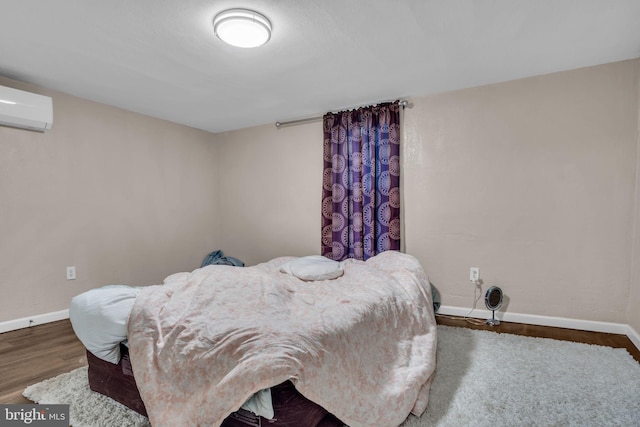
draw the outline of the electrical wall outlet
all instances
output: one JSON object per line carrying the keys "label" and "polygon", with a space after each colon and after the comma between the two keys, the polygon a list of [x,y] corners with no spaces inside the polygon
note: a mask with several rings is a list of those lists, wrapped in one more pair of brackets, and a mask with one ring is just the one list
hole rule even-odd
{"label": "electrical wall outlet", "polygon": [[70,267],[66,267],[66,276],[67,280],[75,280],[76,278],[76,270],[75,266],[68,266]]}
{"label": "electrical wall outlet", "polygon": [[470,270],[469,276],[469,280],[475,284],[476,283],[480,280],[480,277],[479,268],[475,267],[471,267]]}

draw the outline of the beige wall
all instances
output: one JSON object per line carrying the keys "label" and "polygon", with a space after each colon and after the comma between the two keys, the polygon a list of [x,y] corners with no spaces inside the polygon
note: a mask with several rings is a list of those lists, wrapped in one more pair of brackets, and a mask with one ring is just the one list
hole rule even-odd
{"label": "beige wall", "polygon": [[[405,117],[404,165],[406,250],[419,258],[448,306],[471,307],[474,291],[468,280],[468,267],[480,267],[485,286],[500,285],[507,295],[509,312],[631,324],[640,332],[640,236],[638,146],[640,59],[413,99]],[[0,284],[5,297],[0,300],[0,321],[67,308],[69,299],[80,291],[109,283],[147,284],[159,282],[166,274],[195,268],[210,249],[221,249],[251,265],[277,256],[319,254],[320,209],[322,162],[322,128],[320,122],[278,129],[271,125],[213,135],[57,93],[36,91],[54,96],[54,129],[44,134],[0,128]],[[70,283],[64,276],[66,265],[76,265],[79,279]],[[0,79],[0,84],[22,88],[18,83]]]}
{"label": "beige wall", "polygon": [[[2,294],[0,301],[0,322],[67,309],[73,296],[87,289],[113,283],[140,285],[159,283],[167,274],[196,268],[209,250],[216,248],[219,228],[218,212],[215,195],[218,191],[216,176],[218,156],[215,135],[5,79],[0,79],[0,84],[52,96],[54,105],[54,128],[45,134],[0,127],[0,283]],[[66,281],[65,266],[76,266],[78,280]]]}
{"label": "beige wall", "polygon": [[630,292],[631,253],[635,192],[638,108],[637,103],[638,61],[629,61],[465,90],[419,99],[406,115],[407,143],[405,153],[407,251],[420,257],[434,283],[443,293],[443,304],[470,308],[474,289],[468,280],[469,266],[480,267],[485,286],[501,286],[509,298],[508,311],[519,313],[625,323]]}
{"label": "beige wall", "polygon": [[631,256],[632,260],[632,272],[630,297],[627,304],[627,323],[640,335],[640,71],[637,76],[637,83],[636,90],[638,95],[637,100],[638,117],[636,137],[637,139],[636,166],[636,177],[635,218],[633,234],[634,240]]}
{"label": "beige wall", "polygon": [[222,142],[220,147],[219,182],[219,212],[224,228],[221,244],[226,254],[238,257],[250,265],[265,261],[278,256],[320,254],[320,221],[322,165],[322,124],[318,122],[278,129],[273,125],[256,127],[217,135]]}
{"label": "beige wall", "polygon": [[[639,331],[637,308],[640,276],[631,284],[632,258],[633,235],[636,200],[636,155],[638,143],[638,84],[640,61],[634,60],[414,99],[412,108],[406,110],[404,159],[406,250],[420,259],[434,284],[440,289],[445,306],[472,307],[473,288],[468,280],[469,266],[480,267],[485,286],[500,285],[507,295],[509,312],[631,324]],[[220,213],[225,226],[224,247],[251,264],[282,254],[301,255],[319,252],[319,213],[322,131],[319,122],[278,130],[269,125],[221,135]]]}

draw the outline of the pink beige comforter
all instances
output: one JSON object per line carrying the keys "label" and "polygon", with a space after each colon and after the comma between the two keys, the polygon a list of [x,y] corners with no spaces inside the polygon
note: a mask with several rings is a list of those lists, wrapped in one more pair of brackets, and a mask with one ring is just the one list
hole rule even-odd
{"label": "pink beige comforter", "polygon": [[143,288],[136,300],[128,324],[130,356],[139,390],[154,427],[219,426],[225,417],[240,407],[254,392],[291,380],[303,395],[325,408],[351,427],[398,426],[412,412],[419,415],[426,409],[430,383],[435,366],[436,329],[428,280],[418,261],[413,256],[389,251],[363,262],[352,260],[343,262],[344,276],[334,280],[303,281],[280,271],[280,266],[293,258],[278,258],[253,267],[210,266],[172,277],[162,285]]}

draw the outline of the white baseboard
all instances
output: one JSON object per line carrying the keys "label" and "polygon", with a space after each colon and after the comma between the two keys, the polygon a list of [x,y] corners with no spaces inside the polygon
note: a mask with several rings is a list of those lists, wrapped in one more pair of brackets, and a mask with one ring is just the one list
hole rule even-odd
{"label": "white baseboard", "polygon": [[628,328],[627,335],[637,348],[640,349],[640,335],[635,329],[630,326],[628,326]]}
{"label": "white baseboard", "polygon": [[[556,327],[589,331],[619,334],[628,336],[635,346],[640,350],[640,335],[630,326],[626,324],[594,321],[557,317],[505,312],[497,311],[495,315],[497,319],[509,322],[521,323],[535,325]],[[491,311],[482,309],[475,309],[469,315],[469,308],[456,307],[450,306],[439,306],[438,314],[457,316],[467,316],[475,318],[482,318],[489,319],[492,315]]]}
{"label": "white baseboard", "polygon": [[[640,350],[640,334],[629,325],[616,323],[592,321],[566,318],[514,313],[506,313],[498,311],[496,314],[496,318],[503,321],[536,325],[557,327],[598,332],[621,334],[628,336],[635,346]],[[2,322],[0,322],[0,333],[16,330],[33,326],[52,322],[69,318],[69,309],[48,313]],[[457,316],[463,317],[467,315],[476,318],[483,318],[487,319],[491,317],[491,312],[483,309],[475,309],[471,314],[467,308],[448,306],[440,306],[438,314]]]}
{"label": "white baseboard", "polygon": [[26,328],[32,326],[48,323],[69,318],[69,310],[60,310],[62,311],[48,313],[2,322],[0,322],[0,333]]}

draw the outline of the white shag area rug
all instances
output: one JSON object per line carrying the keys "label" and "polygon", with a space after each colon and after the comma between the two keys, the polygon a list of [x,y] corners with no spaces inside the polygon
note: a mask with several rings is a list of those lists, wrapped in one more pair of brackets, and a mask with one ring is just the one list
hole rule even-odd
{"label": "white shag area rug", "polygon": [[[622,426],[627,427],[640,426],[640,364],[633,359],[626,350],[539,338],[534,338],[454,327],[438,326],[438,346],[436,374],[433,381],[427,411],[420,417],[410,416],[401,427],[528,426]],[[69,404],[72,427],[105,427],[122,426],[149,427],[148,420],[116,402],[89,389],[85,367],[28,387],[22,395],[38,403]]]}

